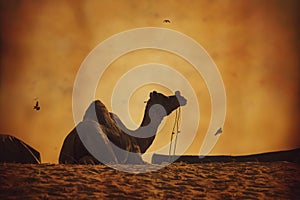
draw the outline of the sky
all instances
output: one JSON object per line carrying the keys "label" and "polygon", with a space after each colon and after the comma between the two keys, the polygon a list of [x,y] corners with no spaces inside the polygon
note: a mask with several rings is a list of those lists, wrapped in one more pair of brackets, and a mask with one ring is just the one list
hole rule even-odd
{"label": "sky", "polygon": [[[57,163],[58,157],[64,138],[75,127],[72,111],[72,94],[75,78],[82,63],[88,54],[100,43],[115,34],[135,28],[152,27],[168,28],[183,33],[198,42],[208,53],[216,64],[221,75],[226,89],[227,111],[223,131],[210,155],[239,155],[300,148],[299,129],[299,78],[300,74],[299,47],[299,4],[297,0],[184,0],[146,1],[130,0],[108,1],[110,0],[66,1],[5,0],[0,2],[0,39],[1,48],[0,53],[0,132],[18,137],[39,151],[43,162]],[[209,125],[211,114],[211,103],[209,93],[203,79],[188,62],[177,55],[160,50],[144,49],[128,53],[115,60],[109,65],[99,81],[95,97],[103,101],[108,108],[112,109],[110,104],[114,87],[122,76],[137,66],[148,63],[162,63],[178,71],[188,80],[196,95],[201,116],[195,138],[183,136],[178,139],[182,142],[192,141],[185,154],[198,154],[201,145]],[[129,112],[134,122],[140,124],[146,101],[151,90],[156,90],[170,96],[175,92],[168,87],[155,84],[148,84],[138,88],[129,98]],[[174,118],[174,113],[166,120],[153,145],[148,151],[154,150],[168,143]],[[181,118],[181,125],[192,126],[192,118]],[[40,102],[41,110],[37,111],[33,109],[36,99]],[[163,23],[163,19],[169,19],[172,23]],[[186,91],[181,91],[183,97]]]}

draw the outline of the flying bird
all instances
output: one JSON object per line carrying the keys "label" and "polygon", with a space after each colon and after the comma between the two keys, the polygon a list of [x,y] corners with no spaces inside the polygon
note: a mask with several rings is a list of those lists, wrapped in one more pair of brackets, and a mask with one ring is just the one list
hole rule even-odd
{"label": "flying bird", "polygon": [[36,100],[36,105],[32,108],[38,111],[39,110],[40,110],[39,102],[37,101]]}
{"label": "flying bird", "polygon": [[215,135],[216,137],[219,133],[220,135],[223,131],[222,128],[220,128],[216,131]]}
{"label": "flying bird", "polygon": [[163,20],[163,23],[170,23],[172,22],[168,19]]}

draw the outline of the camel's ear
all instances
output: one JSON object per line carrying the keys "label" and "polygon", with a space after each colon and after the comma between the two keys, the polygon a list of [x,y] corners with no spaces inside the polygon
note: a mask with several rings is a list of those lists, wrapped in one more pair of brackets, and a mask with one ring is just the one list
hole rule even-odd
{"label": "camel's ear", "polygon": [[152,96],[154,95],[158,94],[156,93],[158,92],[154,91],[150,93],[150,98],[154,97]]}
{"label": "camel's ear", "polygon": [[180,91],[176,91],[175,94],[177,96],[181,96],[180,93]]}

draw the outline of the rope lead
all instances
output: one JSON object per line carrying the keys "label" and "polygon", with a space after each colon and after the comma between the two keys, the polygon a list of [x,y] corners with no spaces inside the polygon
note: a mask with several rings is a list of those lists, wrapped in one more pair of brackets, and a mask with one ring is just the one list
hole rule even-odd
{"label": "rope lead", "polygon": [[181,112],[181,108],[179,107],[176,111],[175,119],[171,135],[170,142],[169,152],[169,156],[171,156],[171,153],[173,141],[173,135],[176,134],[174,144],[173,155],[175,155],[177,143],[178,137],[178,133],[180,133],[179,128],[179,123]]}

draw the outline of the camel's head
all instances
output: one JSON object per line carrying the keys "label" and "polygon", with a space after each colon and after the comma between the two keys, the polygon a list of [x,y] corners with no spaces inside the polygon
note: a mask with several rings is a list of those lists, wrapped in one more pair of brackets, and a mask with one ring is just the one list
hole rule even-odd
{"label": "camel's head", "polygon": [[148,102],[148,105],[151,106],[156,104],[160,105],[165,109],[166,115],[168,115],[174,110],[181,106],[182,106],[186,105],[187,101],[183,96],[182,97],[179,91],[175,91],[175,95],[170,96],[166,96],[162,94],[155,91],[154,91],[150,93],[150,98]]}

